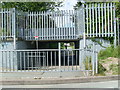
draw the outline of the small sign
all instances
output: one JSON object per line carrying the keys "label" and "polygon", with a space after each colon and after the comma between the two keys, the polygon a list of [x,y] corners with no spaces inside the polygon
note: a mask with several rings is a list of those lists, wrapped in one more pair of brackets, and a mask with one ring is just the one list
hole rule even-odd
{"label": "small sign", "polygon": [[38,40],[39,36],[34,36],[36,40],[37,38]]}

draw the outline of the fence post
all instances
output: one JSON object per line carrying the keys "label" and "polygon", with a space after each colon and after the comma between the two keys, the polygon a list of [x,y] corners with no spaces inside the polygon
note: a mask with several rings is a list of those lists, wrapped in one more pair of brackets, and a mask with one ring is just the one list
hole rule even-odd
{"label": "fence post", "polygon": [[16,30],[15,18],[15,8],[13,8],[12,13],[12,24],[13,36],[14,45],[14,49],[16,49],[16,32],[15,28]]}
{"label": "fence post", "polygon": [[116,37],[116,24],[115,11],[115,2],[114,4],[114,11],[113,9],[114,13],[113,11],[114,15],[113,13],[114,19],[114,47],[116,47],[116,40],[117,42]]}
{"label": "fence post", "polygon": [[97,47],[96,50],[96,75],[98,72],[98,56]]}
{"label": "fence post", "polygon": [[120,45],[120,33],[119,22],[119,18],[117,16],[117,27],[118,39],[118,45]]}
{"label": "fence post", "polygon": [[95,59],[95,55],[94,57],[95,51],[94,53],[94,48],[95,46],[93,41],[93,51],[92,62],[92,66],[93,76],[95,72],[95,60],[94,62]]}
{"label": "fence post", "polygon": [[61,43],[59,41],[58,45],[59,49],[59,70],[60,72],[61,62]]}

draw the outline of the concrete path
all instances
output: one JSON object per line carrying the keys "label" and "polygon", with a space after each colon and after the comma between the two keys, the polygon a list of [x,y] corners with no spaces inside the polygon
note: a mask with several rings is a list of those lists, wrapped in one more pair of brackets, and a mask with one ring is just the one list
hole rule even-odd
{"label": "concrete path", "polygon": [[68,77],[66,78],[70,77],[69,78],[73,77],[71,78],[76,77],[81,77],[85,76],[84,73],[80,72],[76,71],[78,72],[14,72],[0,73],[1,78],[0,76],[0,78],[3,80],[9,79],[7,80],[16,79],[22,79],[20,78],[24,79],[31,78],[31,79],[38,78],[57,78],[61,77],[65,78]]}

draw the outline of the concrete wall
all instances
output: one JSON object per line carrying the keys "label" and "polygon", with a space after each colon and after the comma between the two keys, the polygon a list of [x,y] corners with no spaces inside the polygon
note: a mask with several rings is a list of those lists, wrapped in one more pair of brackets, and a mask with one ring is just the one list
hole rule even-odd
{"label": "concrete wall", "polygon": [[[16,70],[19,68],[19,63],[20,65],[19,60],[20,59],[19,56],[18,52],[12,52],[13,49],[14,51],[14,45],[13,41],[9,41],[5,42],[0,42],[0,50],[9,50],[9,52],[3,51],[5,52],[0,52],[0,65],[0,69],[2,69],[1,67],[4,67],[2,68],[6,70],[9,70],[11,67],[12,71],[13,69]],[[19,41],[17,41],[16,44],[16,48],[17,50],[22,49],[26,49],[33,48],[34,45],[31,44],[31,42]]]}
{"label": "concrete wall", "polygon": [[[89,48],[93,49],[93,42],[95,44],[94,47],[94,49],[98,51],[99,52],[101,50],[106,49],[104,48],[110,46],[110,41],[106,40],[105,40],[101,38],[102,39],[94,39],[97,41],[101,43],[102,45],[102,46],[96,42],[94,42],[90,39],[87,39],[86,42],[86,46]],[[83,38],[80,42],[80,47],[83,48],[84,47],[84,43]]]}

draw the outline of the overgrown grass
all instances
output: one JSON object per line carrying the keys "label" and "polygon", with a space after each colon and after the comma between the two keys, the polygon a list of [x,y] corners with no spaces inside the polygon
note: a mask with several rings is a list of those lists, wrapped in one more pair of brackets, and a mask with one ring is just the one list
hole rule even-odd
{"label": "overgrown grass", "polygon": [[116,74],[114,75],[118,74],[118,64],[111,64],[109,67],[111,71],[112,69],[113,73],[114,74]]}
{"label": "overgrown grass", "polygon": [[120,58],[120,46],[117,46],[115,49],[114,46],[109,46],[111,47],[107,47],[105,50],[101,50],[98,55],[98,58],[99,60],[109,58],[107,57],[111,57]]}

